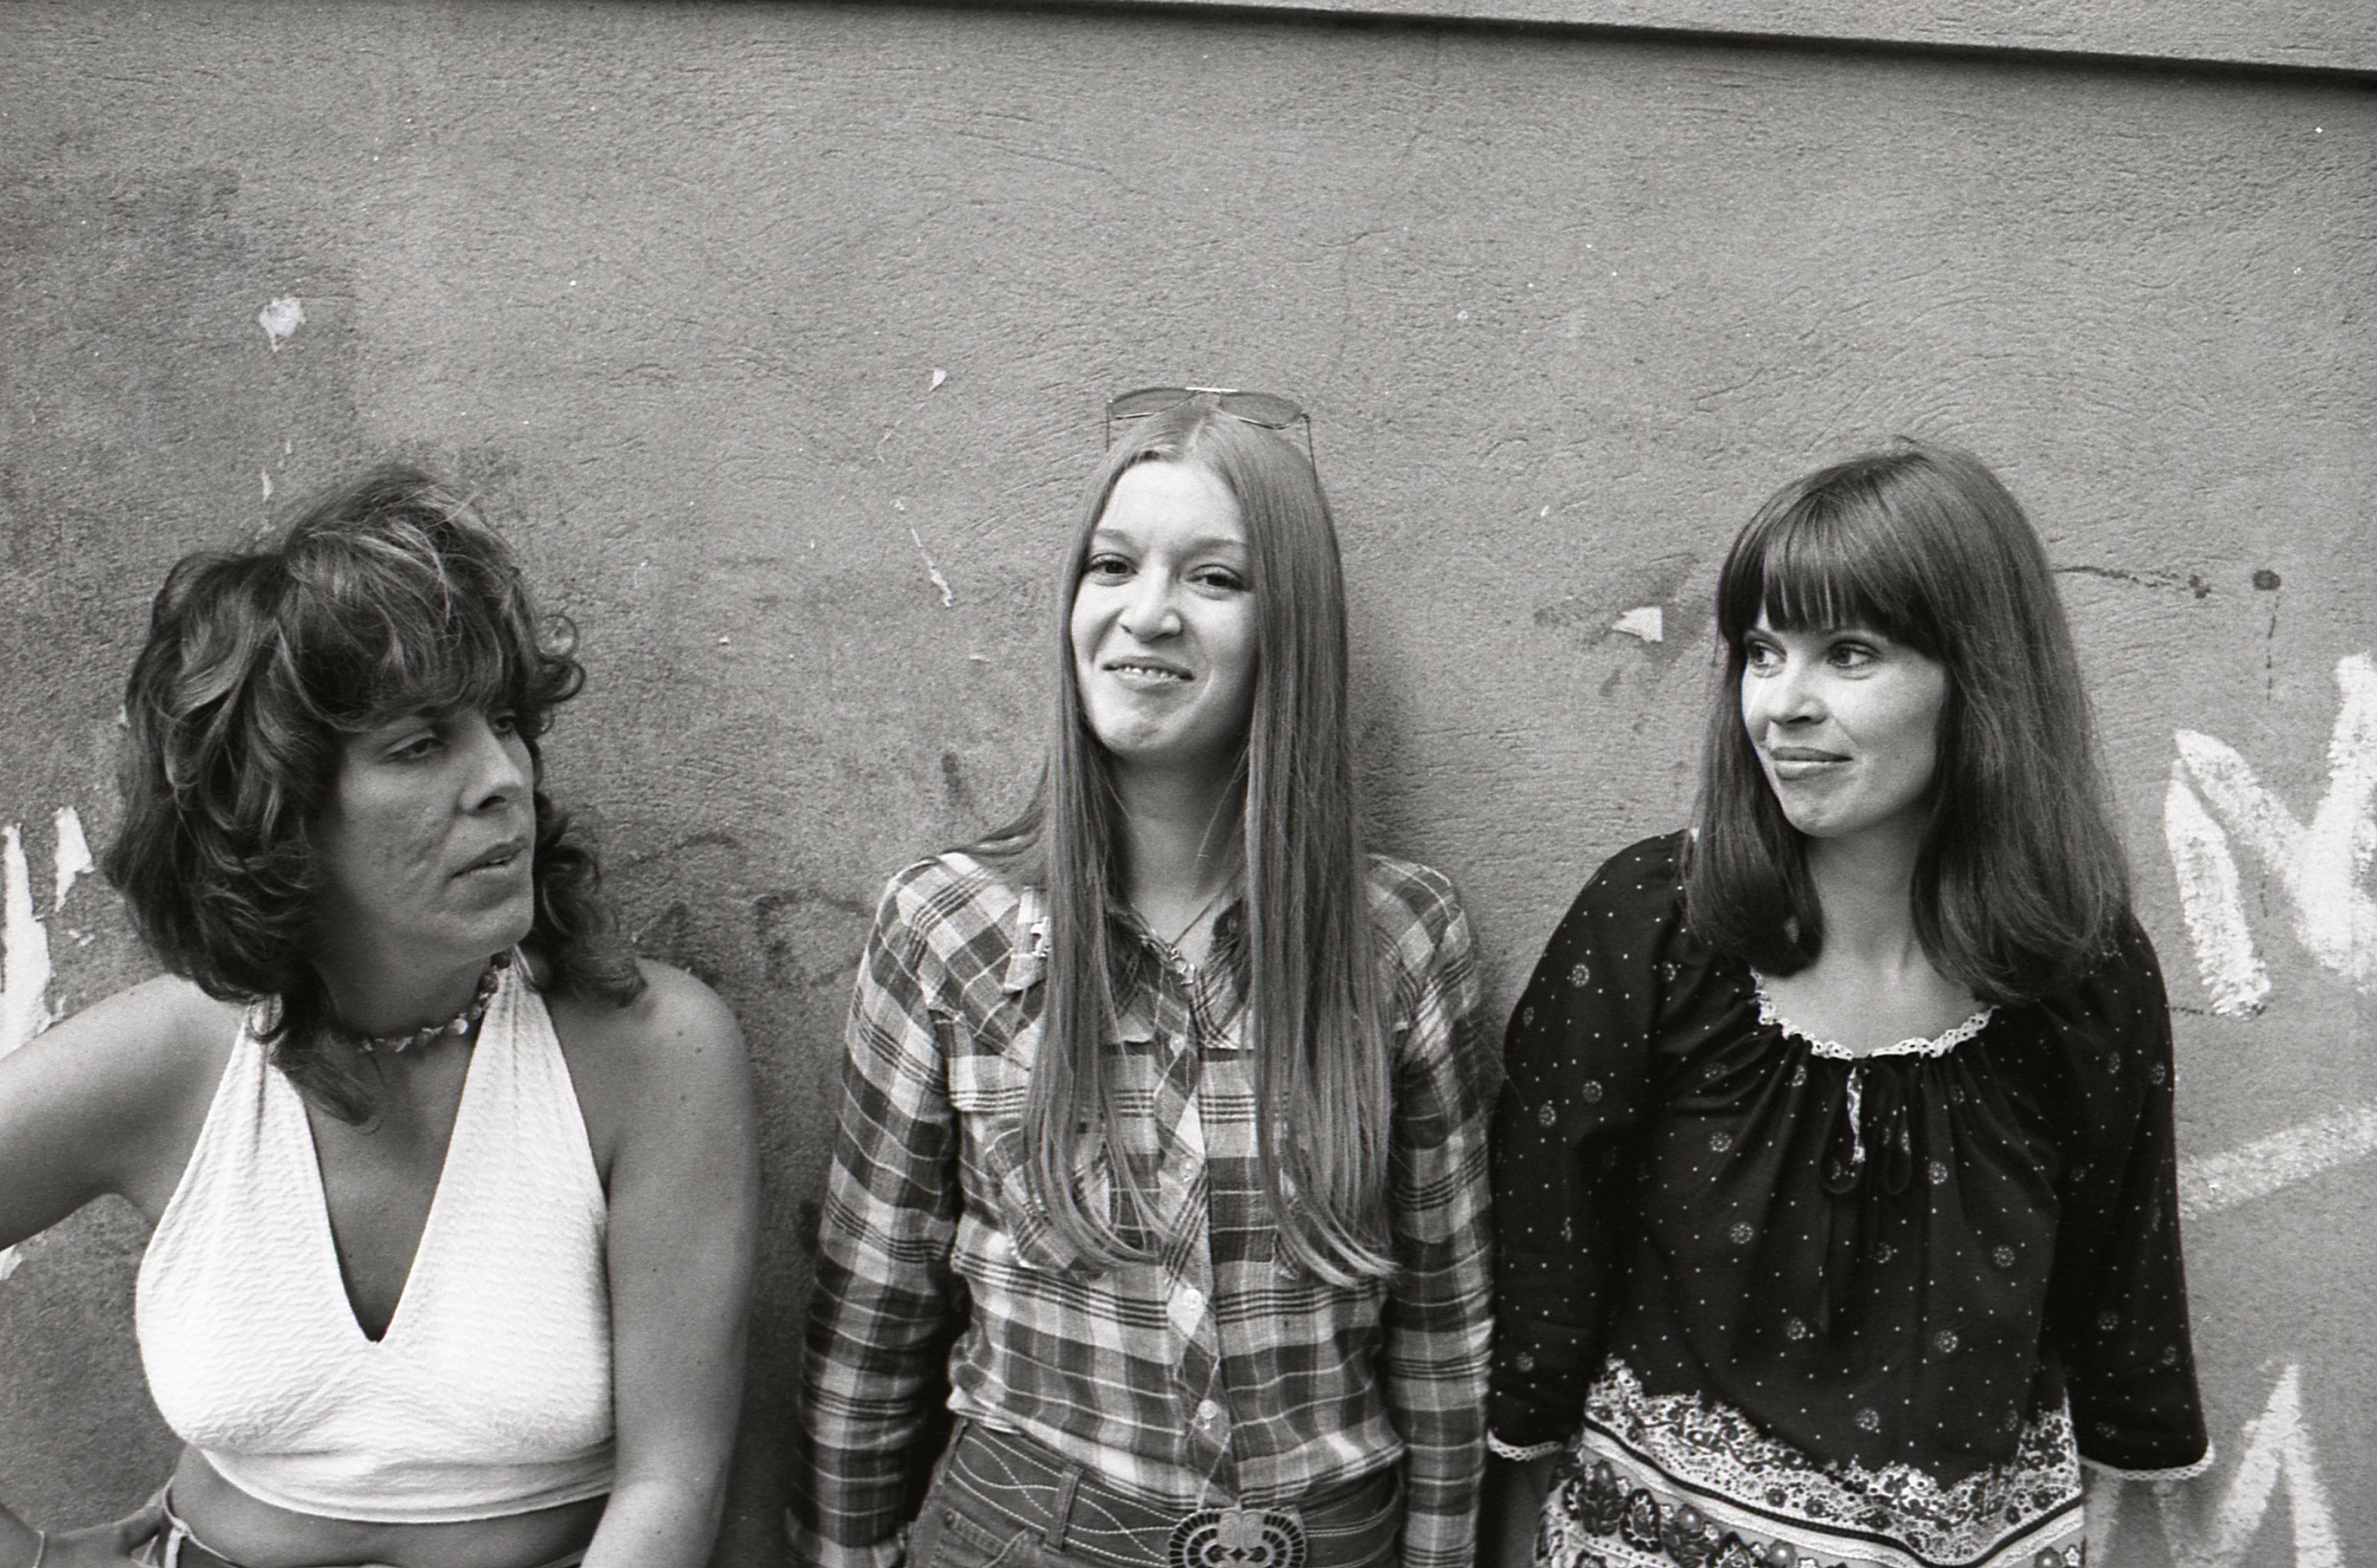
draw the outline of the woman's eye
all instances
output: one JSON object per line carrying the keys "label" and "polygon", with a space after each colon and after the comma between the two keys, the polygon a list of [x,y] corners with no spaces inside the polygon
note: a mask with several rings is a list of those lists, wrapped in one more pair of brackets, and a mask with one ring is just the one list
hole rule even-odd
{"label": "woman's eye", "polygon": [[1879,650],[1870,644],[1851,641],[1835,644],[1830,651],[1833,663],[1844,669],[1860,669],[1871,664],[1879,658]]}
{"label": "woman's eye", "polygon": [[1780,660],[1779,652],[1773,646],[1762,643],[1750,643],[1745,647],[1745,667],[1750,671],[1763,673],[1778,667]]}
{"label": "woman's eye", "polygon": [[487,717],[487,722],[492,732],[499,737],[508,738],[519,733],[520,726],[517,715],[508,711],[491,712]]}
{"label": "woman's eye", "polygon": [[389,748],[386,754],[389,760],[400,762],[420,760],[433,754],[440,743],[436,735],[424,733],[403,741]]}
{"label": "woman's eye", "polygon": [[1129,576],[1131,569],[1129,561],[1117,555],[1103,553],[1092,557],[1086,562],[1083,569],[1085,576],[1105,581],[1114,581]]}
{"label": "woman's eye", "polygon": [[1247,582],[1240,574],[1228,568],[1216,566],[1198,569],[1193,578],[1201,586],[1225,592],[1242,592],[1247,588]]}

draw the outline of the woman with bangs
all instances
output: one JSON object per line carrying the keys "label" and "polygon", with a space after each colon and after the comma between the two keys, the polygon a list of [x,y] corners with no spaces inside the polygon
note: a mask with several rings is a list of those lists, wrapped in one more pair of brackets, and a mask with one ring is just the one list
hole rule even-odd
{"label": "woman with bangs", "polygon": [[1511,1022],[1497,1128],[1498,1326],[1490,1412],[1497,1555],[1556,1568],[2075,1566],[2084,1560],[2081,1462],[2133,1478],[2186,1478],[2209,1462],[2190,1344],[2175,1189],[2171,1039],[2156,957],[2132,912],[2071,639],[2043,549],[2014,499],[1979,461],[1952,447],[1906,442],[1786,485],[1736,538],[1716,590],[1726,675],[1710,719],[1692,830],[1636,844],[1604,865],[1555,932]]}
{"label": "woman with bangs", "polygon": [[96,1004],[0,1062],[0,1243],[22,1240],[108,1193],[125,1198],[155,1226],[138,1272],[135,1324],[154,1404],[185,1447],[150,1505],[113,1525],[43,1532],[0,1508],[0,1565],[47,1568],[131,1561],[178,1568],[617,1568],[705,1562],[718,1524],[736,1409],[756,1182],[748,1086],[735,1019],[698,980],[635,958],[601,898],[597,863],[543,791],[540,736],[582,679],[566,620],[539,621],[508,549],[460,496],[422,474],[389,467],[318,501],[269,548],[187,556],[167,576],[127,687],[123,822],[102,867],[168,975]]}
{"label": "woman with bangs", "polygon": [[1487,1333],[1486,1076],[1468,927],[1450,884],[1427,868],[1362,852],[1355,800],[1344,594],[1332,517],[1308,456],[1277,433],[1302,416],[1279,397],[1181,388],[1126,394],[1108,411],[1127,426],[1092,486],[1062,572],[1052,750],[1030,809],[985,841],[918,862],[891,879],[859,970],[807,1341],[806,1428],[790,1528],[800,1562],[835,1568],[972,1568],[993,1562],[1119,1568],[1463,1568],[1473,1555]]}

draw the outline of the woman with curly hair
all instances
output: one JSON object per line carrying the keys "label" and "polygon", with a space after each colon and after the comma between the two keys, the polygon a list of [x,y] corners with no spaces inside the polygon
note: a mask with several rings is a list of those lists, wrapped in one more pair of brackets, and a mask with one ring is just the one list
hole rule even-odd
{"label": "woman with curly hair", "polygon": [[1555,932],[1511,1022],[1497,1130],[1498,1313],[1491,1422],[1498,1469],[1504,1561],[1554,1568],[2076,1568],[2084,1554],[2081,1465],[2180,1478],[2207,1461],[2181,1268],[2174,1160],[2171,1031],[2156,954],[2129,908],[2127,877],[2096,764],[2087,702],[2045,552],[2012,494],[1971,455],[1913,442],[1833,466],[1783,488],[1738,535],[1719,577],[1715,616],[1727,662],[1710,716],[1693,829],[1639,843],[1607,861]]}
{"label": "woman with curly hair", "polygon": [[747,1074],[734,1017],[698,980],[634,957],[601,900],[597,863],[543,791],[540,736],[582,679],[566,620],[539,620],[508,551],[460,496],[416,471],[385,467],[317,503],[269,548],[186,557],[168,576],[127,687],[124,821],[103,866],[168,975],[102,1001],[0,1063],[0,1244],[35,1233],[105,1193],[125,1197],[155,1225],[138,1273],[135,1323],[154,1403],[185,1447],[152,1505],[117,1524],[50,1534],[0,1508],[0,1566],[143,1562],[193,1568],[532,1568],[702,1563],[716,1530],[735,1416],[756,1184]]}
{"label": "woman with curly hair", "polygon": [[[1276,432],[1300,416],[1279,397],[1172,388],[1124,395],[1109,413],[1130,430],[1102,464],[1062,564],[1050,756],[1032,808],[985,842],[921,861],[891,880],[858,975],[807,1341],[806,1428],[792,1526],[798,1560],[826,1568],[966,1568],[1029,1561],[1054,1568],[1466,1567],[1473,1551],[1487,1339],[1486,1076],[1468,925],[1449,882],[1429,869],[1363,851],[1355,802],[1344,600],[1334,529],[1308,454]],[[943,1392],[956,1435],[935,1441]]]}

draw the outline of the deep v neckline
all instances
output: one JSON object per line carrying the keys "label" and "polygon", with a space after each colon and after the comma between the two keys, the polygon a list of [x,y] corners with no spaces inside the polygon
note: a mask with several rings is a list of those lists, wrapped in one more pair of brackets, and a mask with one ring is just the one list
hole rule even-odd
{"label": "deep v neckline", "polygon": [[457,1156],[472,1110],[496,1008],[491,1005],[470,1046],[471,1056],[439,1164],[438,1174],[400,1289],[381,1332],[375,1336],[364,1326],[340,1256],[322,1170],[320,1146],[307,1108],[293,1088],[288,1088],[304,1133],[310,1179],[311,1215],[316,1223],[317,1253],[346,1331],[365,1347],[389,1346],[406,1322],[446,1208]]}

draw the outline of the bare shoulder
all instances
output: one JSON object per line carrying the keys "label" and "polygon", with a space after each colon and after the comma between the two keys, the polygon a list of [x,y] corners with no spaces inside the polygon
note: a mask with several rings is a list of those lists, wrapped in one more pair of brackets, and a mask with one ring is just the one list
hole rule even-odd
{"label": "bare shoulder", "polygon": [[241,1024],[241,1007],[210,998],[186,980],[168,975],[121,991],[69,1017],[0,1062],[0,1142],[9,1157],[41,1168],[38,1181],[28,1171],[13,1171],[28,1207],[15,1221],[49,1223],[100,1192],[117,1192],[154,1217],[174,1185],[201,1129]]}
{"label": "bare shoulder", "polygon": [[642,1130],[664,1135],[740,1126],[749,1117],[749,1072],[738,1023],[724,1001],[696,977],[667,965],[640,961],[646,989],[634,1001],[617,1007],[598,1000],[553,995],[546,1002],[588,1123],[588,1132],[601,1165]]}
{"label": "bare shoulder", "polygon": [[47,1029],[10,1060],[10,1069],[32,1078],[65,1081],[79,1092],[102,1094],[125,1106],[171,1107],[195,1094],[209,1099],[241,1027],[242,1007],[209,997],[189,981],[168,974],[117,992]]}

